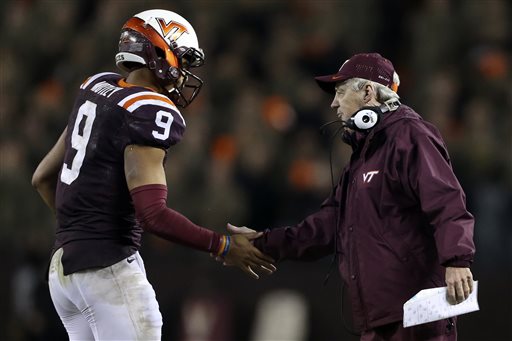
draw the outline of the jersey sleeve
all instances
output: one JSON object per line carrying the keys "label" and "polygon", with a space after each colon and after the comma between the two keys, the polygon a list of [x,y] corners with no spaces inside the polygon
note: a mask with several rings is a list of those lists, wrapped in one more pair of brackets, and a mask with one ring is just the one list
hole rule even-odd
{"label": "jersey sleeve", "polygon": [[128,96],[121,100],[118,105],[125,109],[125,120],[128,131],[129,144],[133,144],[151,146],[166,149],[182,140],[186,125],[184,118],[172,101],[163,95],[149,91],[143,91]]}

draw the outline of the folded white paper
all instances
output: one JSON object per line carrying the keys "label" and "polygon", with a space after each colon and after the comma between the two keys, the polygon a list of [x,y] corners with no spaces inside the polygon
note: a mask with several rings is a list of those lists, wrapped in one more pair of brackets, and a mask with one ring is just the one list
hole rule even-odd
{"label": "folded white paper", "polygon": [[461,303],[454,305],[450,304],[446,299],[447,291],[447,287],[441,287],[422,290],[404,304],[403,308],[404,312],[403,321],[403,326],[408,327],[416,325],[439,320],[479,310],[479,307],[477,299],[478,281],[473,281],[473,291],[467,299]]}

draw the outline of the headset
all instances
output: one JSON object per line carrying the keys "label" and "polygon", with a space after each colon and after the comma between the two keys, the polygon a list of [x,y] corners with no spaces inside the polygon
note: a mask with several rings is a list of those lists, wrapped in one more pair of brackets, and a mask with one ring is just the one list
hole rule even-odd
{"label": "headset", "polygon": [[343,121],[344,126],[353,130],[362,132],[366,132],[370,130],[376,126],[381,120],[384,113],[393,111],[397,110],[401,103],[396,99],[390,99],[382,104],[381,106],[363,107],[354,113],[347,121]]}

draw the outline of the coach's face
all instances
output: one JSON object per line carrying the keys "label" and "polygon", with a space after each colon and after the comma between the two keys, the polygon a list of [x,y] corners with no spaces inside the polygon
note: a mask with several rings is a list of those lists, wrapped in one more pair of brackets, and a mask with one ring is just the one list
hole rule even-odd
{"label": "coach's face", "polygon": [[331,107],[336,110],[337,115],[340,120],[347,122],[354,113],[363,107],[378,104],[375,98],[375,89],[370,83],[366,84],[361,90],[355,90],[346,81],[337,83],[335,90],[335,95]]}

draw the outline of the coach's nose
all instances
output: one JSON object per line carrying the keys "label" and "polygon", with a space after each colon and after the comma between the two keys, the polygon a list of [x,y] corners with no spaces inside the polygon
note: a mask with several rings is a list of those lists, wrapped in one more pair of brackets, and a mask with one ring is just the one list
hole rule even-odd
{"label": "coach's nose", "polygon": [[339,107],[339,103],[337,99],[337,96],[335,95],[332,102],[330,106],[331,108],[335,109]]}

